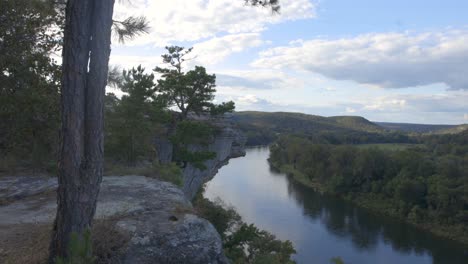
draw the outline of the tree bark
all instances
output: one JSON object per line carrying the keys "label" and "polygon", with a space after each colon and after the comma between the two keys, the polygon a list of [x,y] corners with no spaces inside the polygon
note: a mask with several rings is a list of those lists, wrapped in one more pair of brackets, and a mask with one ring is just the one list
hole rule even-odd
{"label": "tree bark", "polygon": [[112,19],[114,0],[68,0],[67,5],[63,51],[61,99],[62,107],[61,153],[59,161],[57,201],[57,212],[50,246],[49,263],[55,263],[56,257],[67,258],[69,254],[71,233],[76,233],[79,239],[83,238],[83,233],[90,228],[95,212],[100,183],[102,179],[103,165],[103,119],[104,105],[103,101],[107,79],[110,50]]}

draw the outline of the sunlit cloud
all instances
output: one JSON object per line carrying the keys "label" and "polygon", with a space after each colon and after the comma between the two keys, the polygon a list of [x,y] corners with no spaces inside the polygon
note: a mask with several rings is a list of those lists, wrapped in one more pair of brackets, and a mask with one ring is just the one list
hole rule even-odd
{"label": "sunlit cloud", "polygon": [[263,41],[259,33],[240,33],[238,34],[232,34],[221,37],[215,37],[210,39],[206,41],[200,42],[193,45],[193,60],[188,62],[192,65],[211,65],[216,64],[222,62],[225,58],[234,53],[238,53],[253,47],[257,47],[266,43],[266,41]]}
{"label": "sunlit cloud", "polygon": [[222,72],[217,74],[217,82],[218,86],[221,86],[242,89],[266,90],[271,89],[290,89],[301,88],[305,86],[304,81],[298,78],[289,75],[281,71],[275,70],[260,70],[255,71],[238,71]]}
{"label": "sunlit cloud", "polygon": [[131,15],[143,15],[149,20],[151,29],[149,34],[140,37],[128,43],[134,45],[151,44],[159,46],[163,46],[173,42],[188,41],[195,41],[216,36],[221,33],[233,34],[259,32],[264,30],[270,25],[288,21],[315,17],[316,9],[315,5],[309,0],[281,0],[282,9],[279,14],[272,14],[271,10],[267,8],[251,7],[246,5],[244,0],[174,0],[170,1],[160,0],[134,0],[129,3],[125,1],[115,3],[114,19],[121,20]]}
{"label": "sunlit cloud", "polygon": [[276,47],[263,51],[258,59],[251,64],[256,67],[267,68],[273,66],[280,69],[286,68],[317,73],[336,80],[349,80],[364,84],[374,85],[385,88],[401,88],[427,85],[437,83],[441,83],[452,89],[468,89],[468,75],[466,71],[468,67],[468,29],[436,32],[416,33],[390,33],[368,34],[348,38],[336,39],[318,39],[294,42],[291,46]]}

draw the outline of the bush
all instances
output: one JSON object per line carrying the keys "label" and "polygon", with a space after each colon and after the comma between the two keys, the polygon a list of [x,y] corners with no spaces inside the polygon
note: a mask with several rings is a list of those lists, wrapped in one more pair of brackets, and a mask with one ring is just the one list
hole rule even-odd
{"label": "bush", "polygon": [[215,202],[210,201],[202,196],[202,190],[196,196],[193,203],[199,215],[210,221],[221,235],[223,240],[223,245],[226,256],[234,263],[279,264],[295,263],[290,256],[296,252],[292,244],[289,240],[285,241],[278,240],[274,235],[264,230],[260,230],[252,224],[248,225],[242,221],[241,217],[233,208],[227,207],[219,200]]}

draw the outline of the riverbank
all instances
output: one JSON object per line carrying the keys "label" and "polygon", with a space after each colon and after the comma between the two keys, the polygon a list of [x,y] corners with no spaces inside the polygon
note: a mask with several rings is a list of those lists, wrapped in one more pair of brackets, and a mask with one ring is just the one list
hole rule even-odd
{"label": "riverbank", "polygon": [[435,223],[423,223],[419,221],[427,221],[427,219],[410,220],[409,218],[403,217],[397,213],[391,200],[385,198],[379,195],[374,194],[352,193],[345,195],[340,195],[328,191],[326,187],[318,181],[311,180],[303,173],[293,168],[292,165],[284,165],[280,166],[268,158],[268,162],[272,168],[287,175],[296,182],[313,190],[320,193],[325,193],[338,196],[343,199],[349,201],[358,206],[379,214],[392,217],[399,220],[412,225],[420,229],[431,233],[437,236],[455,241],[462,244],[468,248],[468,228],[462,225],[452,225],[446,226]]}

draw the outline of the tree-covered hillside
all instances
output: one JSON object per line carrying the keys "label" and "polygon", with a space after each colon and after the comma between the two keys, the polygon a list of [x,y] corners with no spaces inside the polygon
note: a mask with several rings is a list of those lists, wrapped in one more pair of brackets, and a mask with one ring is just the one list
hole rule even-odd
{"label": "tree-covered hillside", "polygon": [[276,112],[263,112],[247,111],[235,113],[235,118],[239,124],[240,128],[246,133],[248,140],[247,145],[264,145],[273,142],[280,134],[291,134],[304,135],[314,139],[316,141],[324,139],[328,142],[337,143],[387,143],[392,142],[409,143],[414,141],[403,133],[396,131],[387,131],[383,128],[362,117],[354,116],[347,116],[325,117],[298,113]]}
{"label": "tree-covered hillside", "polygon": [[423,124],[401,123],[377,122],[374,123],[386,129],[395,131],[412,132],[421,133],[444,134],[457,133],[462,131],[468,129],[468,124],[458,125],[439,125]]}

